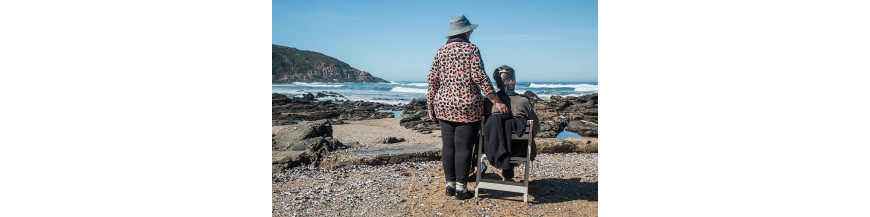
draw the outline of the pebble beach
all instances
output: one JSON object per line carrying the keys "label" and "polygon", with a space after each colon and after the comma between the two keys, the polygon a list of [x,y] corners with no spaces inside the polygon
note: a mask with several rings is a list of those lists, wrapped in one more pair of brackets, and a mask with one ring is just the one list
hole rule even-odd
{"label": "pebble beach", "polygon": [[[528,203],[523,202],[523,194],[490,190],[481,190],[480,196],[465,200],[460,200],[444,195],[444,179],[440,161],[423,161],[381,165],[357,165],[341,167],[318,167],[309,165],[290,168],[272,175],[273,216],[564,216],[597,216],[598,153],[543,153],[533,162]],[[423,134],[398,126],[398,117],[357,121],[349,121],[345,124],[333,126],[333,136],[343,143],[359,143],[354,149],[380,147],[379,139],[392,136],[404,138],[405,141],[391,145],[395,146],[410,145],[423,145],[440,146],[440,132]],[[497,169],[490,169],[482,176],[494,179],[499,178]],[[517,167],[515,176],[521,176],[522,167]],[[472,190],[477,183],[470,181],[468,185]],[[273,132],[279,128],[284,126],[275,126]]]}

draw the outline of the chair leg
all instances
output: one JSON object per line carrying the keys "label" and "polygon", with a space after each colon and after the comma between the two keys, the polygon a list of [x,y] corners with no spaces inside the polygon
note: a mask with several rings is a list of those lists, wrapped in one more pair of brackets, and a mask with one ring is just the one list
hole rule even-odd
{"label": "chair leg", "polygon": [[483,155],[478,155],[478,165],[476,173],[475,192],[475,197],[478,197],[479,193],[479,191],[480,179],[483,166]]}

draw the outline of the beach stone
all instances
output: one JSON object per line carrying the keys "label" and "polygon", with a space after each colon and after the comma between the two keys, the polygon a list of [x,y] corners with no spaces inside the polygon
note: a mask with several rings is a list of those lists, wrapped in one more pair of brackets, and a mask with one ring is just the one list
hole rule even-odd
{"label": "beach stone", "polygon": [[538,149],[538,153],[570,153],[575,152],[575,144],[572,142],[560,139],[550,138],[542,138],[534,140]]}
{"label": "beach stone", "polygon": [[568,123],[565,130],[567,131],[576,133],[584,137],[598,137],[597,124],[593,122],[584,120],[576,120]]}
{"label": "beach stone", "polygon": [[434,122],[429,119],[428,114],[428,110],[426,100],[421,98],[416,98],[404,106],[404,111],[401,117],[400,125],[406,128],[414,130],[424,134],[428,134],[433,132],[433,130],[437,130],[441,128]]}
{"label": "beach stone", "polygon": [[412,145],[383,148],[368,148],[353,150],[344,150],[333,153],[334,158],[326,159],[319,165],[322,167],[343,167],[355,165],[382,165],[397,164],[405,162],[438,161],[441,159],[441,150],[438,146],[430,144],[419,144],[417,145]]}
{"label": "beach stone", "polygon": [[319,137],[332,137],[332,127],[331,123],[327,120],[321,120],[317,121],[313,121],[305,122],[292,126],[283,129],[277,132],[274,139],[280,143],[290,143],[310,138]]}
{"label": "beach stone", "polygon": [[311,156],[307,153],[303,151],[272,151],[272,173],[278,173],[293,167],[307,165],[311,164]]}
{"label": "beach stone", "polygon": [[345,149],[349,147],[332,137],[332,124],[327,120],[316,121],[304,122],[296,125],[284,127],[276,132],[274,131],[272,140],[273,156],[273,173],[282,171],[288,168],[305,165],[318,165],[325,155],[340,149]]}
{"label": "beach stone", "polygon": [[583,153],[598,153],[598,138],[596,137],[572,137],[565,140],[574,143],[577,148],[576,147],[576,152]]}
{"label": "beach stone", "polygon": [[311,153],[318,153],[335,151],[336,150],[346,148],[342,143],[335,139],[331,137],[316,137],[302,140],[297,142],[293,142],[289,143],[286,149],[293,151],[307,151]]}
{"label": "beach stone", "polygon": [[404,138],[388,137],[383,139],[382,143],[387,144],[397,143],[400,142],[404,142],[405,140]]}
{"label": "beach stone", "polygon": [[593,137],[573,137],[565,140],[561,139],[549,138],[540,138],[535,140],[538,149],[538,153],[598,153],[597,146],[598,148],[598,139]]}

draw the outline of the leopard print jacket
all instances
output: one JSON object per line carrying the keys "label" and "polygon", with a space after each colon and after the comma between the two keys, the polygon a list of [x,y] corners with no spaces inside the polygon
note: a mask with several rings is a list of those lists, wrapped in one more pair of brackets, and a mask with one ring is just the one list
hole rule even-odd
{"label": "leopard print jacket", "polygon": [[479,50],[474,44],[466,42],[451,42],[441,47],[434,58],[428,77],[427,105],[430,113],[434,112],[436,118],[440,120],[468,123],[481,121],[483,114],[483,104],[481,90],[489,98],[495,97],[495,92],[490,80],[485,71],[483,62]]}

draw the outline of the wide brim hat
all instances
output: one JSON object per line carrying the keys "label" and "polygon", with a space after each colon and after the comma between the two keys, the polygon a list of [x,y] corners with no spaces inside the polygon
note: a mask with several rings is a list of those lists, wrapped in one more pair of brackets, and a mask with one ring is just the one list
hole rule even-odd
{"label": "wide brim hat", "polygon": [[465,33],[473,30],[478,27],[478,24],[471,24],[468,20],[464,15],[460,15],[460,16],[455,17],[450,20],[450,29],[447,35],[447,37]]}

